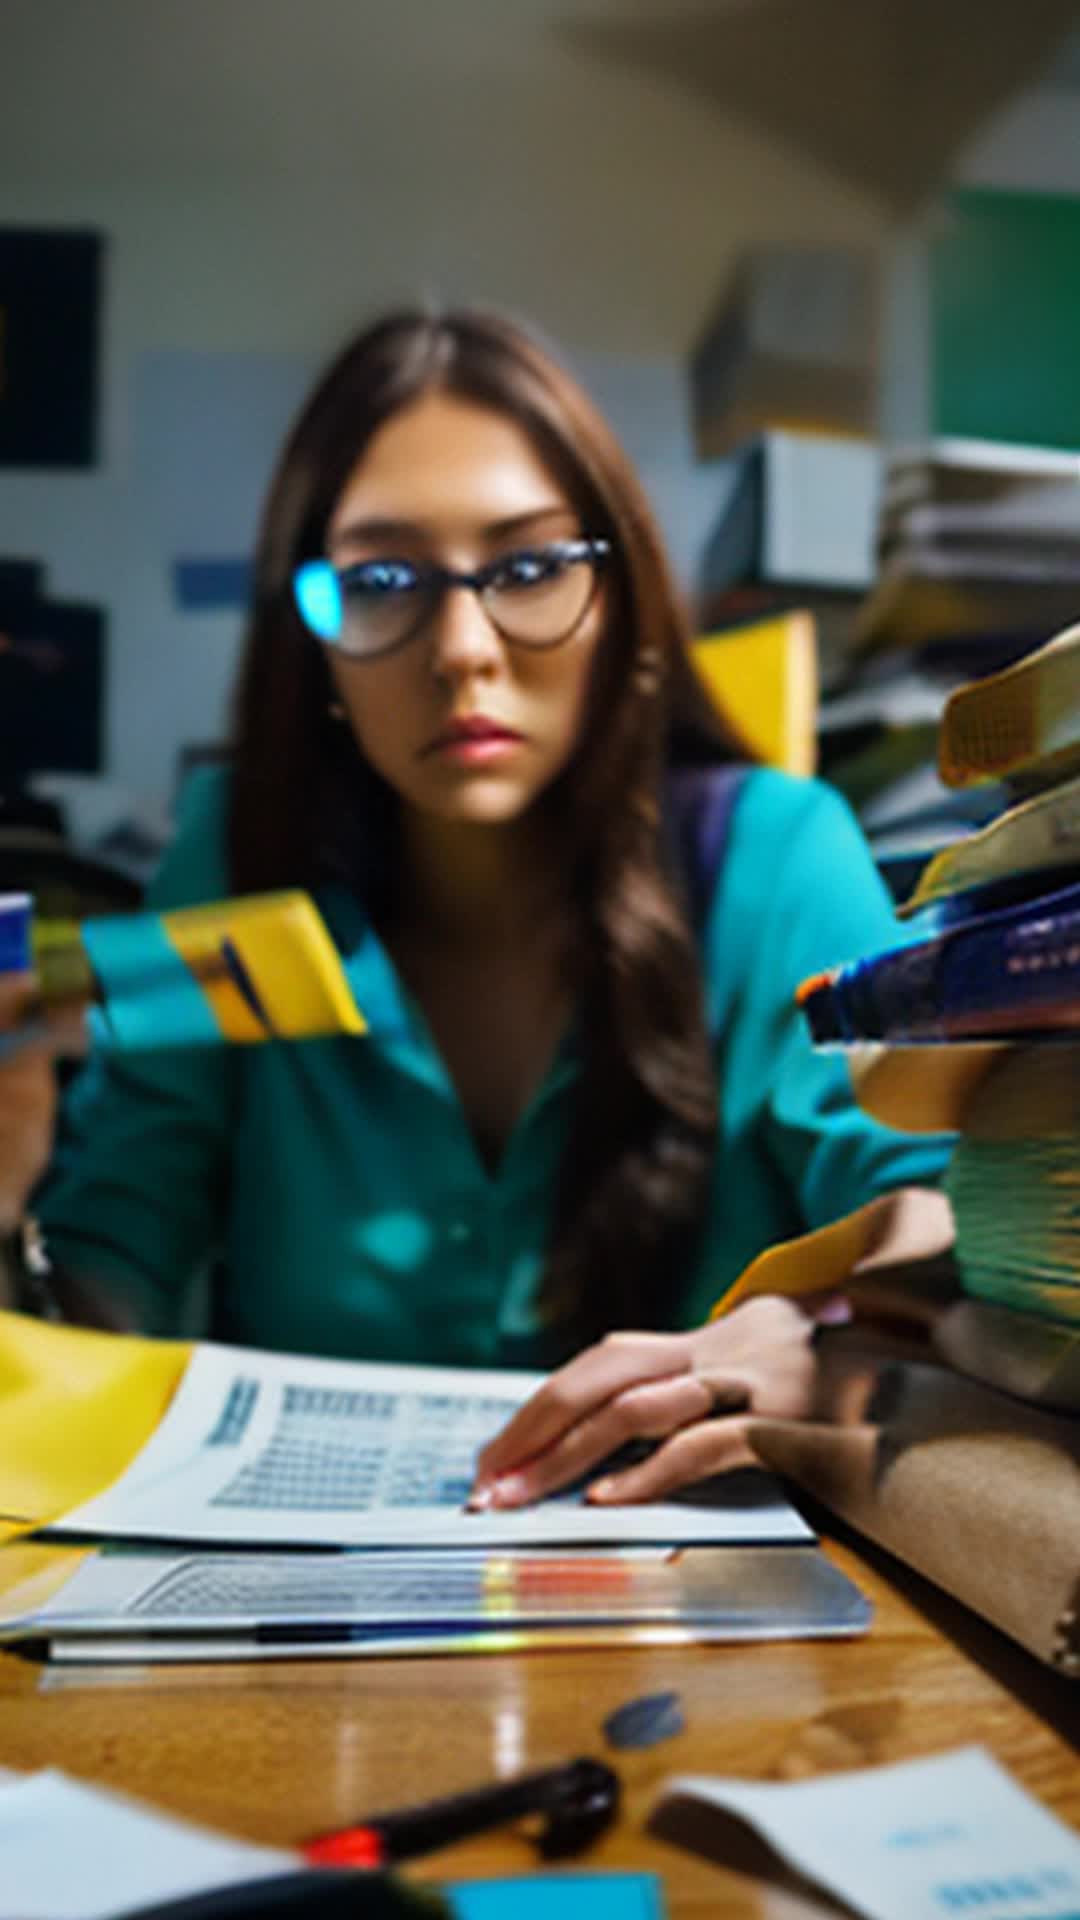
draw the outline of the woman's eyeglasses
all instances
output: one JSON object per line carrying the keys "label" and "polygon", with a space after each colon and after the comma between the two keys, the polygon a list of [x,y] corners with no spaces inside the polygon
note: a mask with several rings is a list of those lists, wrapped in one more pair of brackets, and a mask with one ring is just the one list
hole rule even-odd
{"label": "woman's eyeglasses", "polygon": [[508,643],[536,649],[555,647],[573,636],[595,598],[601,565],[610,553],[610,542],[599,538],[579,538],[506,553],[470,572],[392,557],[376,558],[336,570],[326,559],[302,564],[293,577],[294,598],[304,622],[316,637],[358,660],[377,657],[399,647],[418,635],[436,614],[447,591],[458,586],[475,592],[492,626]]}

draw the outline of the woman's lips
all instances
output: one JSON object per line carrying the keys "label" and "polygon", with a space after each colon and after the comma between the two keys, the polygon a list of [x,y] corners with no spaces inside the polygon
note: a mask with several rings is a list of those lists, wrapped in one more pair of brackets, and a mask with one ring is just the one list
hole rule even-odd
{"label": "woman's lips", "polygon": [[514,730],[493,721],[478,718],[453,723],[435,738],[424,751],[426,755],[434,754],[471,764],[480,764],[500,758],[511,752],[521,744],[522,736]]}

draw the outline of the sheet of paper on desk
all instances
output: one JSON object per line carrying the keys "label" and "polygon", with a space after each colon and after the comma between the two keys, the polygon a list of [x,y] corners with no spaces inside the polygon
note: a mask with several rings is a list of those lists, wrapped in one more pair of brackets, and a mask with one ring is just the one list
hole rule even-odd
{"label": "sheet of paper on desk", "polygon": [[[973,1746],[913,1761],[788,1784],[762,1784],[700,1776],[669,1780],[653,1824],[675,1838],[679,1804],[697,1803],[750,1825],[793,1868],[873,1920],[941,1920],[970,1915],[982,1920],[1074,1920],[1080,1913],[1080,1838],[1033,1798],[983,1749]],[[708,1835],[709,1851],[721,1855],[720,1824]]]}
{"label": "sheet of paper on desk", "polygon": [[300,1865],[297,1854],[255,1846],[194,1826],[126,1797],[72,1780],[53,1770],[18,1776],[0,1770],[0,1920],[107,1920],[119,1913],[228,1885],[272,1878]]}
{"label": "sheet of paper on desk", "polygon": [[517,1512],[470,1514],[463,1511],[477,1452],[539,1383],[542,1375],[331,1361],[204,1344],[197,1346],[166,1417],[124,1474],[104,1493],[67,1513],[53,1530],[95,1536],[234,1544],[493,1547],[526,1544],[807,1543],[813,1532],[767,1476],[713,1483],[708,1490],[664,1503],[613,1509],[593,1508],[575,1492]]}

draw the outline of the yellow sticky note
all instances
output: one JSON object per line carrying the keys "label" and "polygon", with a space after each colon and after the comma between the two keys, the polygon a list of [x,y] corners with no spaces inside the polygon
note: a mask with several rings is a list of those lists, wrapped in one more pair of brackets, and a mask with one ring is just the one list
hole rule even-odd
{"label": "yellow sticky note", "polygon": [[[363,1034],[367,1024],[351,993],[334,943],[312,900],[300,890],[227,901],[163,914],[162,924],[167,937],[200,982],[226,1040],[252,1042],[266,1039],[268,1029],[281,1038],[299,1038],[329,1033]],[[261,1018],[243,989],[246,980],[266,1018]],[[232,966],[218,965],[226,953]]]}

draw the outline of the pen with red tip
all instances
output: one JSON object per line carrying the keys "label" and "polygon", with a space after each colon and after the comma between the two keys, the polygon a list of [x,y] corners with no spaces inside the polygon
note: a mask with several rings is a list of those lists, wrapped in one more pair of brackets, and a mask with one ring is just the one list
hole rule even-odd
{"label": "pen with red tip", "polygon": [[581,1757],[569,1763],[408,1808],[374,1815],[362,1823],[316,1836],[301,1849],[309,1863],[326,1866],[376,1869],[433,1851],[506,1822],[532,1814],[542,1815],[543,1823],[537,1843],[546,1858],[564,1857],[583,1849],[609,1825],[618,1807],[618,1776],[602,1762]]}

